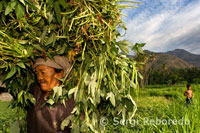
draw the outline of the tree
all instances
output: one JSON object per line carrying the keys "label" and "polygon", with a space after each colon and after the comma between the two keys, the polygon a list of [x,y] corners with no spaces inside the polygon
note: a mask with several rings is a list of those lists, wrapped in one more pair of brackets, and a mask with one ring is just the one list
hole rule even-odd
{"label": "tree", "polygon": [[156,57],[154,53],[148,53],[143,51],[142,47],[144,47],[146,43],[142,43],[140,44],[136,43],[136,44],[131,47],[131,48],[135,53],[135,59],[137,62],[137,67],[138,67],[140,72],[142,76],[142,78],[138,81],[140,82],[140,86],[143,88],[144,86],[148,85],[149,78],[150,74],[153,69],[154,62],[156,59]]}

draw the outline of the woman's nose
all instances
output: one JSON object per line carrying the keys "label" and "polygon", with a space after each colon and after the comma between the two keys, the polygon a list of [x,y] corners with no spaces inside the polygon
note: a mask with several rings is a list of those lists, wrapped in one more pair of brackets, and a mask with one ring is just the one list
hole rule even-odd
{"label": "woman's nose", "polygon": [[38,81],[43,79],[43,77],[41,73],[39,72],[37,75],[37,77]]}

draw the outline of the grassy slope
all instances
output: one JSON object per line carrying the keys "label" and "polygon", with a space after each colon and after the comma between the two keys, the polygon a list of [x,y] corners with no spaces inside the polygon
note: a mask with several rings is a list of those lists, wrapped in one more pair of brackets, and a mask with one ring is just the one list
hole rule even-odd
{"label": "grassy slope", "polygon": [[9,103],[11,102],[5,101],[0,101],[0,133],[3,132],[9,132],[8,129],[13,122],[16,121],[17,117],[17,113],[16,110],[14,110],[10,108],[9,107]]}

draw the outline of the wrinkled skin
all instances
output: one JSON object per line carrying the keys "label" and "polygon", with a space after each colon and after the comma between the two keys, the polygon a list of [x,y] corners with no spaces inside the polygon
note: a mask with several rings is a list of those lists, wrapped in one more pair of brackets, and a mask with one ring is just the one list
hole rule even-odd
{"label": "wrinkled skin", "polygon": [[35,70],[37,77],[37,79],[40,85],[43,92],[45,92],[45,94],[47,97],[50,93],[51,95],[52,90],[55,86],[59,86],[60,85],[60,81],[56,78],[62,78],[63,76],[63,71],[59,72],[60,73],[55,72],[55,69],[44,65],[41,65],[37,66]]}

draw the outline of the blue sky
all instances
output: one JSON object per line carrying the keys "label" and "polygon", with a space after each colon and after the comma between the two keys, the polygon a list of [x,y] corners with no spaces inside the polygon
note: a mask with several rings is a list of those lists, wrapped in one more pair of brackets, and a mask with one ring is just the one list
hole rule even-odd
{"label": "blue sky", "polygon": [[124,22],[126,23],[127,28],[126,35],[122,38],[128,40],[134,44],[137,43],[146,43],[145,49],[156,52],[163,52],[170,51],[176,49],[184,49],[195,54],[200,54],[200,0],[139,0],[142,4],[135,8],[123,10],[123,14],[125,14],[129,17],[123,17]]}

